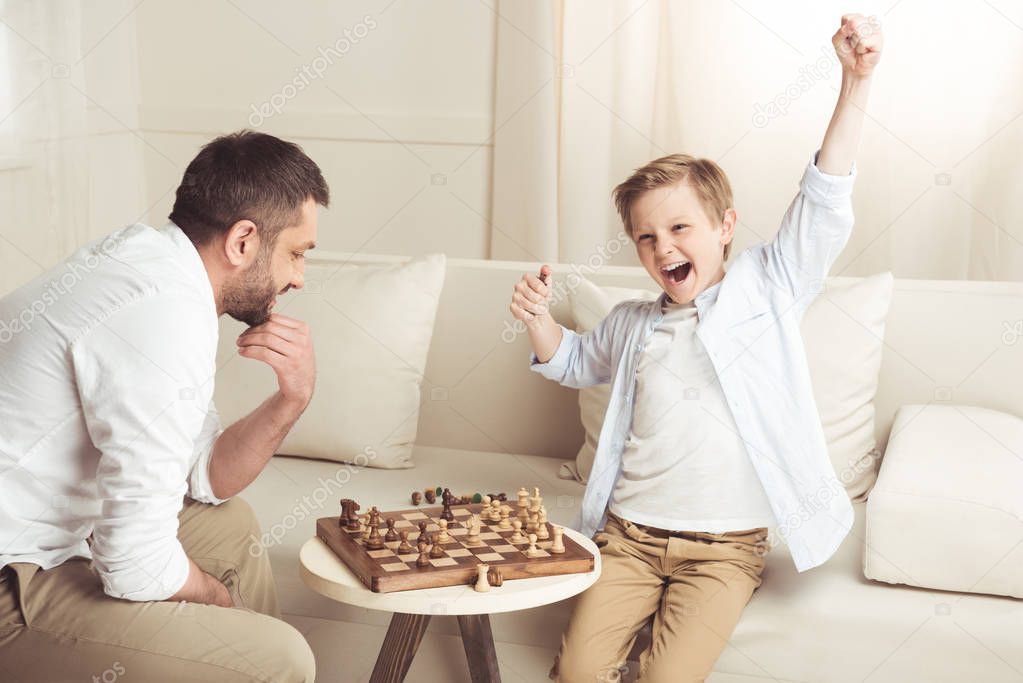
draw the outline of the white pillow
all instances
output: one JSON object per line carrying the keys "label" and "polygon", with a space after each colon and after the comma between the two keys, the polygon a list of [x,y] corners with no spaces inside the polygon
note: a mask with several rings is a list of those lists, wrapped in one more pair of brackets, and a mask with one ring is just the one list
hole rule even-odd
{"label": "white pillow", "polygon": [[[816,400],[833,466],[851,498],[859,499],[865,496],[876,477],[877,451],[874,433],[874,404],[882,355],[885,321],[890,303],[893,281],[890,272],[864,278],[827,282],[824,290],[806,311],[801,327]],[[660,292],[599,286],[582,278],[578,287],[571,293],[570,303],[579,333],[594,328],[619,301],[633,299],[653,300]],[[587,481],[610,395],[609,384],[580,390],[580,410],[586,438],[577,455],[575,465],[562,467],[561,477]]]}
{"label": "white pillow", "polygon": [[[385,468],[413,467],[412,453],[418,425],[420,389],[445,273],[445,255],[436,254],[415,258],[403,264],[362,266],[315,263],[307,266],[307,285],[277,307],[280,313],[306,321],[311,327],[316,355],[317,379],[313,400],[279,448],[279,453]],[[277,389],[276,377],[269,365],[236,356],[235,340],[245,326],[227,318],[222,319],[215,398],[224,426],[250,412]]]}
{"label": "white pillow", "polygon": [[927,404],[904,406],[897,411],[879,477],[866,506],[866,536],[863,572],[868,579],[945,590],[1023,597],[1023,458],[1023,421],[1019,417],[976,406]]}

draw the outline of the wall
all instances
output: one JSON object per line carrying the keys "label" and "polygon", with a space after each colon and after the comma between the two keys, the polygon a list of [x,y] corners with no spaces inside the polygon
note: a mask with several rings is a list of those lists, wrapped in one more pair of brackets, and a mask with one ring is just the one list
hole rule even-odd
{"label": "wall", "polygon": [[141,85],[140,129],[147,147],[146,180],[150,222],[163,222],[173,203],[173,193],[187,164],[202,144],[215,135],[247,126],[297,141],[322,168],[332,191],[332,207],[321,214],[319,243],[324,249],[412,255],[438,250],[457,257],[485,257],[488,251],[493,72],[495,14],[478,0],[420,3],[412,0],[282,3],[260,0],[256,2],[147,2],[136,11]]}

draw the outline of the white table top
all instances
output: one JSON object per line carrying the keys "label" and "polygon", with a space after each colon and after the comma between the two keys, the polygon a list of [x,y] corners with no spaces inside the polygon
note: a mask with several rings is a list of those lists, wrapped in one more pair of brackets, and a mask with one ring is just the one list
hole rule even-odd
{"label": "white table top", "polygon": [[592,553],[595,558],[594,570],[588,573],[509,580],[487,592],[478,593],[470,585],[381,593],[375,593],[365,586],[325,543],[315,537],[306,542],[300,550],[300,569],[303,582],[311,589],[334,600],[355,606],[377,610],[415,614],[447,614],[454,615],[487,614],[516,611],[552,603],[568,598],[584,591],[596,581],[601,572],[601,557],[593,541],[567,526],[564,533]]}

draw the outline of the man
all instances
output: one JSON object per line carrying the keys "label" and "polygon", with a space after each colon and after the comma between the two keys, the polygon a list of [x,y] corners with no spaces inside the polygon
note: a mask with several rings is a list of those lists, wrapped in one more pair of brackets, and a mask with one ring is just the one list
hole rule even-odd
{"label": "man", "polygon": [[[315,246],[318,205],[328,206],[330,192],[317,165],[297,146],[268,135],[245,131],[210,141],[187,167],[167,226],[159,229],[135,224],[87,247],[0,301],[0,653],[0,680],[108,680],[123,673],[141,681],[313,681],[313,655],[301,635],[279,617],[268,559],[248,553],[248,538],[260,535],[251,508],[235,496],[257,476],[310,401],[315,379],[314,352],[306,324],[272,312],[278,294],[303,286],[305,252]],[[212,402],[219,316],[225,313],[251,326],[237,339],[238,354],[272,366],[280,388],[249,415],[222,431]]]}

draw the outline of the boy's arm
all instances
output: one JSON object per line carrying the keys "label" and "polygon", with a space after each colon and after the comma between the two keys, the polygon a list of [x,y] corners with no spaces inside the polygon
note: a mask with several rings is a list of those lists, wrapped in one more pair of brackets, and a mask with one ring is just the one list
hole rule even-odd
{"label": "boy's arm", "polygon": [[853,224],[851,195],[855,172],[854,160],[860,137],[872,72],[880,57],[882,38],[877,19],[848,14],[842,18],[842,25],[832,40],[843,68],[842,89],[819,153],[805,172],[799,192],[786,213],[776,237],[762,252],[765,270],[769,279],[790,293],[800,307],[805,308],[820,290],[831,267],[849,239]]}
{"label": "boy's arm", "polygon": [[558,324],[549,313],[551,270],[545,264],[538,277],[527,274],[516,285],[510,309],[514,316],[525,323],[533,349],[530,355],[530,369],[565,386],[579,388],[610,382],[612,371],[611,365],[612,325],[613,311],[595,328],[586,334],[580,335]]}
{"label": "boy's arm", "polygon": [[860,15],[844,15],[842,19],[842,25],[832,39],[838,58],[842,65],[842,83],[838,101],[822,144],[816,166],[822,173],[832,175],[847,175],[851,170],[860,138],[873,71],[880,59],[883,38],[878,21],[875,17],[866,18]]}

